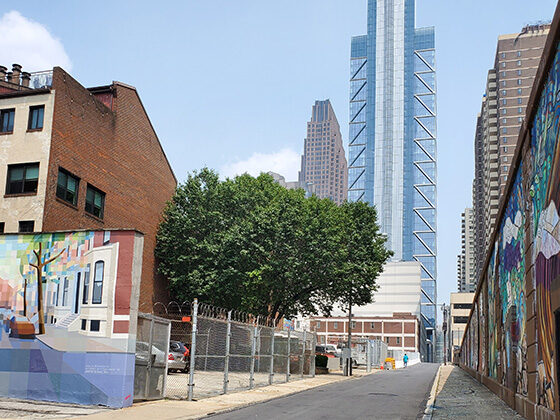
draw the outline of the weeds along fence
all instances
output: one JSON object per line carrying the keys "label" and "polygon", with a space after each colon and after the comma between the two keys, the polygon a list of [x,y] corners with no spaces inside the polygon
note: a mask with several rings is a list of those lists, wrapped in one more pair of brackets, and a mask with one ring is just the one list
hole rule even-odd
{"label": "weeds along fence", "polygon": [[174,356],[169,356],[168,367],[166,394],[168,398],[192,400],[276,383],[280,383],[315,375],[315,352],[316,338],[315,333],[286,327],[275,319],[259,317],[242,312],[215,307],[195,301],[180,304],[173,302],[167,305],[156,303],[154,307],[154,313],[171,321],[170,341],[182,342],[189,351],[189,356],[179,360]]}

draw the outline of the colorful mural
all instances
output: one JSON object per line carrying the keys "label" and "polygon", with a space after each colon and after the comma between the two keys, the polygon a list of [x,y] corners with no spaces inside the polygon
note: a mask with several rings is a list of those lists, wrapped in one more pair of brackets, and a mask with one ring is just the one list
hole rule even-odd
{"label": "colorful mural", "polygon": [[472,335],[471,348],[472,346],[471,355],[471,365],[474,370],[478,370],[479,352],[478,344],[479,342],[479,327],[478,306],[475,301],[472,315],[471,326],[470,328],[472,332],[471,337]]}
{"label": "colorful mural", "polygon": [[486,296],[483,290],[479,296],[478,300],[479,326],[479,341],[480,345],[479,356],[479,371],[484,373],[486,370],[486,354],[487,350],[486,343],[486,314],[487,310],[484,297]]}
{"label": "colorful mural", "polygon": [[499,352],[497,328],[496,303],[496,280],[495,282],[496,254],[497,247],[496,244],[493,248],[487,273],[488,312],[488,360],[489,376],[494,379],[498,379]]}
{"label": "colorful mural", "polygon": [[560,280],[560,226],[558,208],[560,201],[560,148],[558,144],[560,117],[560,53],[558,49],[542,93],[531,131],[531,149],[532,169],[531,184],[529,193],[531,201],[531,230],[534,242],[532,258],[536,291],[537,335],[538,345],[538,363],[537,368],[538,376],[537,391],[539,403],[554,409],[554,386],[553,379],[554,365],[553,316],[550,297],[552,283]]}
{"label": "colorful mural", "polygon": [[132,231],[86,231],[80,232],[0,235],[0,396],[122,407],[132,403],[135,353],[135,320],[140,271],[133,275],[133,267],[141,263],[141,235]]}
{"label": "colorful mural", "polygon": [[500,242],[498,247],[499,257],[499,265],[498,269],[502,319],[503,331],[503,350],[505,370],[515,369],[516,375],[517,392],[523,395],[527,395],[527,347],[525,326],[526,321],[525,284],[525,239],[524,234],[525,218],[523,193],[522,189],[521,164],[515,175],[513,186],[508,198],[508,202],[501,222],[499,234]]}

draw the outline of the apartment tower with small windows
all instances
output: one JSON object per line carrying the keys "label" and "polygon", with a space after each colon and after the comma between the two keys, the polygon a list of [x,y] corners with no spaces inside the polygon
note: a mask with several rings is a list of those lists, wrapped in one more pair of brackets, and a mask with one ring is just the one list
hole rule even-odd
{"label": "apartment tower with small windows", "polygon": [[144,234],[142,277],[140,292],[140,311],[151,311],[153,302],[167,299],[167,289],[164,279],[157,275],[154,253],[157,229],[163,209],[175,191],[176,180],[156,134],[135,88],[120,82],[114,82],[105,86],[86,88],[59,67],[44,72],[24,73],[21,66],[14,64],[11,71],[0,65],[0,188],[4,189],[3,198],[0,202],[0,233],[122,229],[134,229]]}
{"label": "apartment tower with small windows", "polygon": [[527,25],[518,33],[499,36],[494,65],[488,72],[486,88],[476,126],[475,141],[475,176],[473,184],[473,214],[475,229],[474,235],[475,247],[475,278],[479,277],[487,252],[500,201],[506,185],[512,160],[516,149],[519,131],[524,119],[526,107],[549,30],[550,24]]}
{"label": "apartment tower with small windows", "polygon": [[301,159],[301,170],[299,174],[299,185],[307,190],[312,191],[320,198],[329,198],[339,205],[347,199],[347,163],[339,124],[329,99],[321,101],[317,100],[313,106],[311,119],[307,124],[307,135],[304,142],[304,152]]}
{"label": "apartment tower with small windows", "polygon": [[472,208],[466,208],[461,217],[461,253],[457,258],[458,263],[457,270],[458,277],[457,284],[458,292],[474,292],[476,288],[476,280],[474,276],[474,235],[473,212]]}

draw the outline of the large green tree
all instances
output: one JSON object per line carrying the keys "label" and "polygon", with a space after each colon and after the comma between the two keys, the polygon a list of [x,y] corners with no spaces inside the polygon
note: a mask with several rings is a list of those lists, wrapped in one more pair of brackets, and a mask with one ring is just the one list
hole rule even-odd
{"label": "large green tree", "polygon": [[205,168],[188,176],[166,208],[159,231],[156,253],[160,261],[159,269],[169,280],[172,297],[177,301],[190,300],[196,297],[207,303],[270,317],[304,314],[328,313],[336,303],[346,303],[350,298],[355,305],[369,303],[376,288],[375,280],[391,253],[385,249],[385,238],[380,234],[376,219],[375,209],[363,203],[346,203],[338,207],[330,199],[306,198],[303,190],[288,190],[276,183],[271,176],[263,174],[256,178],[248,175],[220,181],[217,173]]}

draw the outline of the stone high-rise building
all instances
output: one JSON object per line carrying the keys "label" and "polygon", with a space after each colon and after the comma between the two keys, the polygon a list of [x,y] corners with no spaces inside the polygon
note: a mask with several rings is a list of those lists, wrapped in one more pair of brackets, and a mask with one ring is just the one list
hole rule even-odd
{"label": "stone high-rise building", "polygon": [[299,185],[314,192],[319,198],[329,198],[339,205],[347,199],[347,163],[338,121],[329,99],[322,101],[316,101],[312,108],[312,118],[307,124],[307,135],[305,139],[304,152],[302,156],[301,169],[299,173]]}
{"label": "stone high-rise building", "polygon": [[418,261],[422,266],[422,322],[426,330],[428,353],[427,361],[431,361],[437,320],[437,280],[436,166],[436,102],[435,31],[433,27],[415,27],[415,0],[368,0],[367,35],[352,37],[350,71],[349,173],[348,201],[364,201],[376,206],[381,229],[387,236],[387,245],[394,253],[393,260]]}
{"label": "stone high-rise building", "polygon": [[475,230],[475,278],[478,279],[485,259],[501,198],[504,192],[512,159],[516,148],[519,131],[525,115],[525,110],[550,26],[550,25],[527,25],[518,33],[499,36],[495,58],[494,66],[488,73],[486,89],[477,123],[475,138],[475,178],[473,184],[473,203]]}
{"label": "stone high-rise building", "polygon": [[462,215],[461,232],[462,236],[461,253],[458,257],[458,277],[457,282],[458,288],[458,292],[474,292],[476,288],[476,280],[474,276],[474,235],[473,212],[472,208],[466,208]]}

